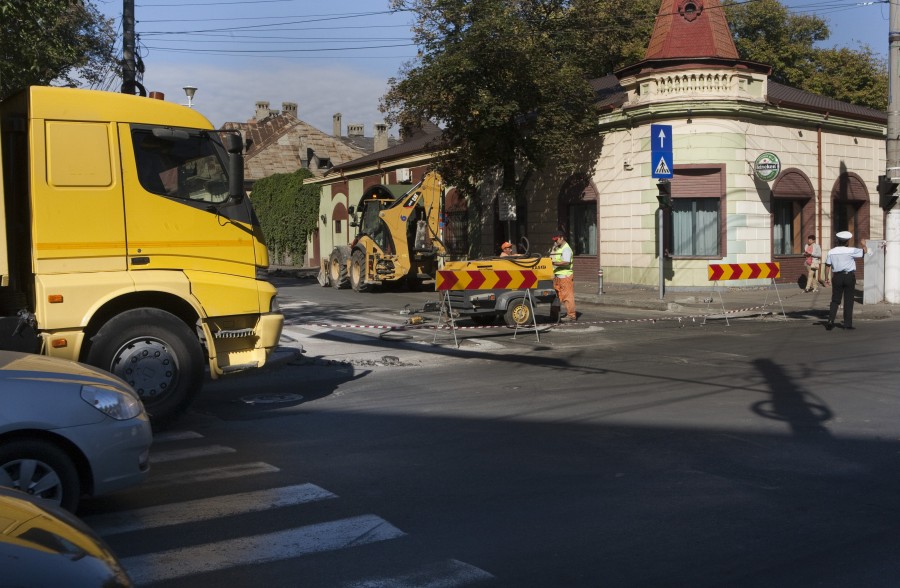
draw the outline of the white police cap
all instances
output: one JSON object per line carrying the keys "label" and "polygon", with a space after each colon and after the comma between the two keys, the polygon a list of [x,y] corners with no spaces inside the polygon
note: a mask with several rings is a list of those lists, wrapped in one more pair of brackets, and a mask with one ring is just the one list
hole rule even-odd
{"label": "white police cap", "polygon": [[841,231],[836,234],[836,238],[843,240],[850,240],[853,236],[851,232],[847,231]]}

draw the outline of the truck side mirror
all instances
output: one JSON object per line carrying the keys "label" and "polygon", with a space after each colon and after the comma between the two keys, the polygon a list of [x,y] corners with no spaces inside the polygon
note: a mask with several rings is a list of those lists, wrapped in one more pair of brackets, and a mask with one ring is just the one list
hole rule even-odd
{"label": "truck side mirror", "polygon": [[223,143],[228,154],[229,197],[232,202],[237,203],[241,203],[245,195],[244,186],[244,177],[243,144],[241,136],[235,133],[224,134]]}

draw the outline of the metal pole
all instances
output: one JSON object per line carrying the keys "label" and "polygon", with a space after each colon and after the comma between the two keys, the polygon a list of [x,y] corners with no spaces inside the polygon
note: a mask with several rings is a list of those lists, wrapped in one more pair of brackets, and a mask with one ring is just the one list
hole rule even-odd
{"label": "metal pole", "polygon": [[658,231],[658,252],[659,274],[659,299],[663,301],[665,292],[664,273],[664,260],[665,256],[664,231],[664,210],[662,206],[660,206],[657,213]]}
{"label": "metal pole", "polygon": [[135,95],[136,85],[135,41],[134,0],[123,0],[123,17],[122,21],[123,31],[123,80],[121,88],[121,93]]}
{"label": "metal pole", "polygon": [[[886,176],[895,183],[900,179],[900,0],[890,0],[889,61],[889,95],[886,152]],[[886,242],[885,259],[885,301],[892,304],[900,304],[900,211],[896,204],[885,212],[885,238]]]}

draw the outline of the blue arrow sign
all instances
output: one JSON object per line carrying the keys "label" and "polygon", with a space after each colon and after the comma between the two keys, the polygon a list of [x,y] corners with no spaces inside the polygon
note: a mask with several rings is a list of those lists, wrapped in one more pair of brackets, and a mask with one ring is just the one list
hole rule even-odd
{"label": "blue arrow sign", "polygon": [[673,178],[673,153],[672,146],[673,140],[672,125],[666,125],[652,124],[650,133],[652,178],[669,179]]}

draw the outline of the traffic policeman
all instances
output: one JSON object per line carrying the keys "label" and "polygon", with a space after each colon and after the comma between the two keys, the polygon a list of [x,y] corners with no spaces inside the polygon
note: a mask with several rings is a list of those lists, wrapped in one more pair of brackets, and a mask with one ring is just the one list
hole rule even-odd
{"label": "traffic policeman", "polygon": [[843,301],[843,328],[850,330],[855,329],[852,325],[856,278],[855,273],[856,267],[855,258],[862,258],[868,251],[865,239],[860,239],[861,248],[850,247],[846,246],[853,234],[848,231],[841,231],[836,234],[837,246],[829,250],[825,261],[826,271],[826,281],[831,274],[832,294],[829,317],[825,328],[830,331],[834,328],[834,322],[838,308]]}

